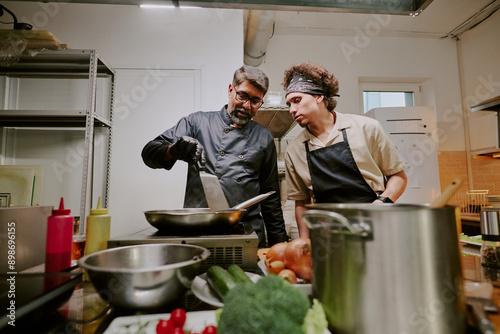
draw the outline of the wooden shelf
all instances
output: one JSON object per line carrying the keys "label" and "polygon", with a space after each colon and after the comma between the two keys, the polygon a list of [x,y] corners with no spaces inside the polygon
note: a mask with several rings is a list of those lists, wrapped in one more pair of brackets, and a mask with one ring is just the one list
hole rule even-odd
{"label": "wooden shelf", "polygon": [[500,95],[491,99],[480,102],[471,106],[471,112],[480,111],[489,111],[496,112],[497,143],[496,148],[485,150],[472,152],[473,158],[476,159],[496,159],[500,158],[500,114],[499,116],[500,108]]}
{"label": "wooden shelf", "polygon": [[471,106],[471,111],[473,112],[482,110],[486,111],[490,111],[499,112],[500,110],[500,95],[496,97],[485,101],[483,101]]}
{"label": "wooden shelf", "polygon": [[472,152],[473,158],[474,159],[496,159],[500,158],[500,149],[492,149],[488,150],[478,151]]}

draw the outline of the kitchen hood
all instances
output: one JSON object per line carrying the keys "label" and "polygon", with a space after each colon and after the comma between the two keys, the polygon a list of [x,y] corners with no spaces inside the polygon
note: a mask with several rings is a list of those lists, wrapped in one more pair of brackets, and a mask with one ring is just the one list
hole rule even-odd
{"label": "kitchen hood", "polygon": [[253,120],[262,125],[266,127],[270,131],[274,138],[280,139],[286,135],[295,125],[294,117],[290,113],[288,107],[284,106],[265,106],[260,108],[254,117]]}
{"label": "kitchen hood", "polygon": [[[433,0],[311,0],[242,0],[234,1],[212,0],[189,0],[185,1],[181,0],[62,0],[58,3],[82,3],[105,4],[133,5],[150,4],[160,5],[171,4],[177,7],[190,6],[209,8],[244,9],[276,10],[283,11],[303,11],[326,12],[370,13],[375,13],[401,15],[417,15],[427,7]],[[32,0],[20,0],[25,1],[36,2]]]}
{"label": "kitchen hood", "polygon": [[[383,14],[388,15],[404,15],[417,16],[434,0],[238,0],[234,1],[214,0],[89,0],[61,0],[57,2],[66,3],[107,4],[128,5],[171,5],[177,7],[192,7],[234,9],[245,10],[245,30],[244,53],[244,63],[253,66],[258,66],[264,61],[268,42],[274,32],[275,11],[329,12]],[[33,0],[19,0],[24,1],[33,2]]]}

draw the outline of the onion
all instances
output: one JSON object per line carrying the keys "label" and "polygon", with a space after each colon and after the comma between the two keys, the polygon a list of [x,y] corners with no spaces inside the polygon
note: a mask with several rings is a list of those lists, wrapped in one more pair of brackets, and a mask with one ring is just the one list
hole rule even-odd
{"label": "onion", "polygon": [[270,248],[266,254],[266,264],[267,264],[274,261],[283,261],[284,259],[284,254],[287,247],[288,243],[282,242],[274,245]]}
{"label": "onion", "polygon": [[297,284],[297,278],[296,273],[289,269],[284,269],[280,271],[278,275],[287,281],[291,284]]}
{"label": "onion", "polygon": [[267,272],[271,274],[276,274],[276,275],[285,268],[285,263],[282,261],[272,261],[267,267]]}
{"label": "onion", "polygon": [[306,280],[312,280],[312,268],[311,247],[311,243],[309,238],[299,238],[291,241],[287,246],[284,256],[284,261],[286,268],[291,269],[299,277]]}

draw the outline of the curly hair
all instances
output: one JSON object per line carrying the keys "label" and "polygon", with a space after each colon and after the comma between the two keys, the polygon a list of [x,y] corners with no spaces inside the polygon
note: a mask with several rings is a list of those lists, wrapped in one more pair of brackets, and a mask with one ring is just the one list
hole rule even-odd
{"label": "curly hair", "polygon": [[339,85],[338,81],[333,74],[320,65],[307,62],[302,62],[291,67],[285,71],[282,84],[285,90],[286,90],[290,82],[294,75],[298,74],[308,79],[321,86],[325,91],[324,101],[327,109],[332,112],[335,108],[338,102],[334,99],[334,95],[338,94],[339,89]]}

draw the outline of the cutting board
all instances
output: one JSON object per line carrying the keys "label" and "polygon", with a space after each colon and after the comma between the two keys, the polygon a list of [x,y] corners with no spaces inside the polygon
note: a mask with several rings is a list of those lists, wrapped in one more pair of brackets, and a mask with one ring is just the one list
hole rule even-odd
{"label": "cutting board", "polygon": [[41,192],[42,170],[41,166],[17,165],[0,165],[0,193],[7,193],[11,194],[11,207],[39,205],[40,203]]}
{"label": "cutting board", "polygon": [[266,255],[270,248],[261,248],[263,249],[259,249],[257,254],[260,261],[264,261],[266,259]]}

